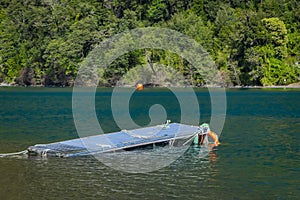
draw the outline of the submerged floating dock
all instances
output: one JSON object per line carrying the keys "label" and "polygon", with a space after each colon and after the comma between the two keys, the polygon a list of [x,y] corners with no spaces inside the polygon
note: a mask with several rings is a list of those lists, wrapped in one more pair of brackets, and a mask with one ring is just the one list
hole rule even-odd
{"label": "submerged floating dock", "polygon": [[46,157],[66,157],[83,156],[125,150],[133,150],[131,149],[146,147],[150,145],[159,145],[166,146],[164,145],[176,146],[189,145],[200,127],[196,126],[175,123],[168,124],[160,125],[130,130],[124,130],[117,132],[86,137],[64,141],[47,144],[37,144],[28,148],[28,155],[38,155]]}

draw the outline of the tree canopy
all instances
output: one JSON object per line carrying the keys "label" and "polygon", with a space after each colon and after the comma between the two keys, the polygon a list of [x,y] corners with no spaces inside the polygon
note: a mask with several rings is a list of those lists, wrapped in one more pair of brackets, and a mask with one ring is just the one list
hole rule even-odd
{"label": "tree canopy", "polygon": [[[246,1],[236,0],[125,0],[121,1],[103,0],[0,0],[0,82],[17,84],[27,86],[33,85],[56,86],[71,86],[76,76],[80,64],[87,55],[102,41],[116,34],[130,29],[153,26],[174,29],[194,39],[204,47],[214,60],[227,86],[237,85],[242,86],[261,85],[266,86],[290,84],[299,81],[300,75],[300,2],[295,0],[265,0],[261,1],[255,0]],[[145,49],[131,52],[122,56],[105,69],[100,84],[108,86],[114,86],[120,77],[134,67],[151,63],[157,65],[161,64],[169,66],[179,71],[189,80],[189,84],[195,86],[205,85],[204,81],[199,74],[195,73],[189,63],[178,55],[171,52],[155,49]]]}

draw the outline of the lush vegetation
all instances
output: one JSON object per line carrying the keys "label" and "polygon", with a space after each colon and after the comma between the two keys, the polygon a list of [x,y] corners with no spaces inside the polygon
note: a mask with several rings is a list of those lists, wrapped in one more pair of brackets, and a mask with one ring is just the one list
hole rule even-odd
{"label": "lush vegetation", "polygon": [[[221,75],[228,85],[282,85],[300,81],[300,2],[296,0],[186,0],[179,1],[173,0],[56,0],[0,0],[0,82],[25,85],[66,86],[72,85],[80,63],[97,44],[115,34],[130,29],[149,26],[166,27],[179,31],[195,39],[210,53],[218,67]],[[199,76],[194,74],[187,62],[174,53],[151,49],[146,49],[129,53],[123,56],[105,70],[102,84],[109,85],[114,85],[121,76],[133,67],[147,63],[157,63],[169,65],[179,70],[186,76],[190,76],[194,85],[201,85],[205,84]]]}

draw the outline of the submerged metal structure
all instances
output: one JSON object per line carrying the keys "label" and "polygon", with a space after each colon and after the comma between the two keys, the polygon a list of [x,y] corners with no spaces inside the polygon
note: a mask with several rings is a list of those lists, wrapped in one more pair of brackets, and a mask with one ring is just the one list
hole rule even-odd
{"label": "submerged metal structure", "polygon": [[65,157],[84,156],[125,150],[126,151],[141,148],[147,148],[153,146],[179,146],[190,145],[193,141],[195,135],[199,133],[199,126],[187,125],[176,123],[169,123],[169,121],[165,124],[131,130],[124,130],[117,132],[92,136],[46,144],[38,144],[31,146],[27,149],[29,155],[31,156],[56,157]]}

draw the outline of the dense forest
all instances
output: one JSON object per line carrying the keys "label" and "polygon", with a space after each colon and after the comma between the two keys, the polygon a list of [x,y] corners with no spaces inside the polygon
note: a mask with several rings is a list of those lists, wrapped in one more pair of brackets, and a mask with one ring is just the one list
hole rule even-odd
{"label": "dense forest", "polygon": [[[247,86],[260,85],[264,86],[283,85],[299,82],[300,74],[300,1],[296,0],[157,0],[23,0],[0,0],[0,83],[10,83],[27,86],[33,85],[56,86],[72,86],[81,61],[102,41],[116,34],[130,29],[153,26],[173,29],[189,36],[201,44],[209,53],[214,60],[227,86]],[[168,64],[179,70],[186,76],[192,77],[190,84],[198,87],[206,84],[189,69],[189,63],[174,53],[153,49],[146,49],[131,52],[119,58],[104,71],[102,85],[113,86],[120,77],[133,67],[147,63]]]}

